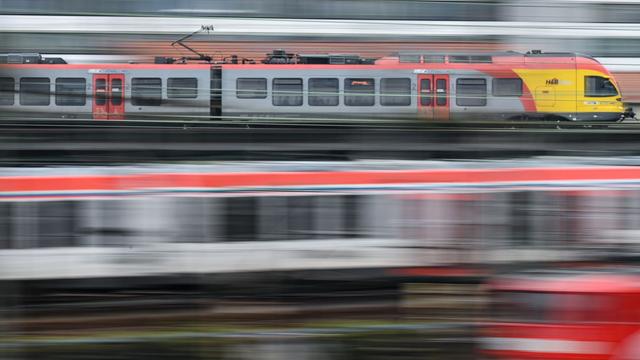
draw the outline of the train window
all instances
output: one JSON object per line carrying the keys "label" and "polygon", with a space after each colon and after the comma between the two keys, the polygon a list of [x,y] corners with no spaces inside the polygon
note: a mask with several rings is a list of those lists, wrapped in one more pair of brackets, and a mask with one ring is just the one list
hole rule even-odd
{"label": "train window", "polygon": [[457,90],[456,105],[461,106],[486,106],[487,83],[485,79],[473,78],[463,78],[457,80],[456,84],[457,86]]}
{"label": "train window", "polygon": [[122,79],[113,78],[115,79],[111,79],[111,104],[115,106],[118,106],[122,104],[122,94],[123,90],[122,83]]}
{"label": "train window", "polygon": [[292,78],[275,78],[273,81],[273,91],[272,102],[274,106],[301,106],[303,103],[303,98],[302,94],[303,90],[303,83],[302,79]]}
{"label": "train window", "polygon": [[14,105],[15,82],[13,78],[0,78],[0,105]]}
{"label": "train window", "polygon": [[508,222],[510,225],[510,238],[514,245],[527,246],[532,244],[532,234],[536,231],[532,228],[531,219],[534,215],[532,212],[532,201],[530,193],[523,191],[519,191],[511,193],[510,206],[511,204],[510,213],[511,218]]}
{"label": "train window", "polygon": [[197,98],[198,87],[198,83],[197,78],[168,78],[167,97],[170,98]]}
{"label": "train window", "polygon": [[314,223],[315,203],[316,198],[311,196],[293,196],[287,198],[287,226],[288,224],[287,238],[291,240],[304,239],[310,239],[315,237],[315,233],[317,230]]}
{"label": "train window", "polygon": [[383,78],[381,81],[380,100],[380,104],[384,106],[406,106],[411,105],[411,80],[408,78]]}
{"label": "train window", "polygon": [[121,200],[117,201],[107,200],[90,200],[77,204],[83,208],[78,217],[80,218],[77,227],[78,234],[83,245],[113,247],[126,246],[131,243],[131,238],[137,236],[138,231],[135,224],[126,220],[134,216],[139,206],[140,200]]}
{"label": "train window", "polygon": [[365,205],[364,201],[366,197],[353,195],[347,195],[343,197],[343,237],[354,238],[366,236],[364,229],[367,227],[363,227],[361,223],[363,219],[362,218],[364,211]]}
{"label": "train window", "polygon": [[522,80],[518,78],[495,78],[492,82],[492,92],[493,96],[506,97],[518,97],[522,96]]}
{"label": "train window", "polygon": [[159,78],[132,78],[131,101],[134,106],[160,106],[162,101],[162,80]]}
{"label": "train window", "polygon": [[363,209],[358,209],[353,200],[357,197],[353,195],[341,196],[342,195],[335,196],[317,196],[313,204],[315,211],[313,225],[313,233],[315,238],[326,238],[330,239],[345,238],[352,238],[357,236],[358,214]]}
{"label": "train window", "polygon": [[344,100],[345,105],[350,106],[373,106],[375,103],[375,80],[371,78],[346,78],[344,81],[344,89],[345,93]]}
{"label": "train window", "polygon": [[26,77],[20,79],[20,104],[25,105],[46,106],[50,104],[50,82],[49,78],[33,77],[34,78]]}
{"label": "train window", "polygon": [[432,106],[433,97],[432,93],[431,84],[431,79],[421,79],[420,88],[420,102],[422,106]]}
{"label": "train window", "polygon": [[585,96],[590,97],[603,97],[614,96],[618,95],[616,88],[608,78],[597,76],[585,76]]}
{"label": "train window", "polygon": [[12,227],[14,218],[12,214],[12,203],[8,202],[0,203],[0,249],[9,249],[12,245],[13,231]]}
{"label": "train window", "polygon": [[267,97],[267,80],[264,78],[238,78],[236,82],[236,94],[237,98],[246,99],[263,99]]}
{"label": "train window", "polygon": [[86,80],[83,78],[56,78],[56,85],[55,104],[61,106],[81,106],[86,104]]}
{"label": "train window", "polygon": [[222,209],[224,216],[224,240],[229,241],[253,241],[258,239],[258,213],[259,209],[256,197],[231,197],[224,199],[224,206]]}
{"label": "train window", "polygon": [[439,106],[443,106],[447,104],[447,80],[443,79],[437,79],[436,82],[436,105]]}
{"label": "train window", "polygon": [[219,219],[219,214],[216,212],[218,203],[217,198],[187,197],[175,198],[175,203],[172,204],[172,211],[174,211],[176,232],[179,234],[173,240],[174,242],[185,243],[199,243],[215,241],[215,235],[219,225],[215,219]]}
{"label": "train window", "polygon": [[79,219],[77,212],[77,203],[72,201],[55,201],[51,202],[43,202],[37,203],[37,226],[38,230],[37,247],[67,247],[77,245],[77,227]]}
{"label": "train window", "polygon": [[339,102],[339,80],[336,78],[310,78],[308,85],[308,103],[312,106],[337,106]]}
{"label": "train window", "polygon": [[95,104],[100,106],[105,105],[106,101],[106,80],[104,79],[96,79],[95,86]]}

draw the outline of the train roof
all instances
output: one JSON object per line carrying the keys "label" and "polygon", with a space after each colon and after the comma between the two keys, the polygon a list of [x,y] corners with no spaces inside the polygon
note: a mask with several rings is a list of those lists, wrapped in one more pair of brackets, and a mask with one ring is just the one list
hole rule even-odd
{"label": "train roof", "polygon": [[[185,58],[157,57],[153,60],[155,65],[186,64],[194,65],[199,64],[224,65],[249,64],[282,65],[375,65],[407,63],[424,63],[435,64],[439,63],[460,64],[484,64],[513,62],[532,63],[548,63],[551,57],[554,62],[563,63],[584,62],[599,63],[595,58],[583,54],[568,52],[543,52],[539,50],[534,50],[524,53],[514,51],[494,52],[445,52],[416,50],[412,51],[403,51],[379,58],[369,58],[350,53],[306,54],[289,53],[282,49],[276,49],[266,55],[264,59],[258,60],[242,58],[232,55],[216,61],[201,62],[192,62]],[[38,53],[11,53],[7,54],[0,54],[0,64],[68,64],[62,57],[45,57]]]}
{"label": "train roof", "polygon": [[533,50],[526,53],[522,53],[515,51],[491,52],[467,52],[457,51],[453,52],[421,51],[402,51],[380,59],[375,63],[388,63],[392,62],[407,63],[454,63],[458,64],[463,63],[475,64],[492,63],[498,58],[513,61],[528,63],[547,62],[546,59],[551,58],[557,59],[563,62],[568,61],[575,61],[575,59],[580,58],[591,60],[597,63],[597,60],[591,56],[578,53],[568,52],[543,52],[539,50]]}

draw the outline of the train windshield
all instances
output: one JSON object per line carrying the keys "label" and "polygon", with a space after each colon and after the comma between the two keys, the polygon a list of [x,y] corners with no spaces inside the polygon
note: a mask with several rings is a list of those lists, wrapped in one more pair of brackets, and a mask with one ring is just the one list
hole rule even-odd
{"label": "train windshield", "polygon": [[492,317],[506,322],[526,322],[530,323],[545,322],[561,322],[565,323],[588,322],[606,322],[615,319],[616,312],[610,310],[615,309],[613,298],[604,295],[571,293],[549,293],[527,292],[498,292],[494,293],[491,305]]}
{"label": "train windshield", "polygon": [[609,78],[602,77],[598,76],[585,76],[585,96],[590,97],[600,97],[617,96],[618,92],[617,90]]}

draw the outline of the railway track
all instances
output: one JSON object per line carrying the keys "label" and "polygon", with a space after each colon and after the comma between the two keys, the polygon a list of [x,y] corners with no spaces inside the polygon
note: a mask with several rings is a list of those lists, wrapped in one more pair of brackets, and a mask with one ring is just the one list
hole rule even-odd
{"label": "railway track", "polygon": [[599,123],[587,128],[582,124],[567,123],[558,128],[555,123],[506,124],[502,122],[414,124],[369,123],[365,125],[354,122],[338,124],[245,122],[172,122],[144,121],[128,122],[49,120],[36,122],[15,120],[1,122],[0,127],[0,165],[79,164],[94,164],[169,161],[252,160],[342,160],[376,158],[433,159],[496,158],[551,155],[556,156],[639,156],[640,124],[635,121],[611,124],[606,128],[598,128]]}

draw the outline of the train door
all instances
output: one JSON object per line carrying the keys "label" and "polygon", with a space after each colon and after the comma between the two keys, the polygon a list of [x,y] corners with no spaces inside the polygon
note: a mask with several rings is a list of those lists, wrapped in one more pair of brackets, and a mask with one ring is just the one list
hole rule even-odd
{"label": "train door", "polygon": [[450,91],[449,82],[449,75],[443,74],[424,74],[418,76],[418,110],[421,118],[428,120],[445,121],[449,121],[449,110],[450,104],[449,95]]}
{"label": "train door", "polygon": [[93,79],[93,118],[97,120],[120,120],[124,119],[124,74],[94,74]]}

